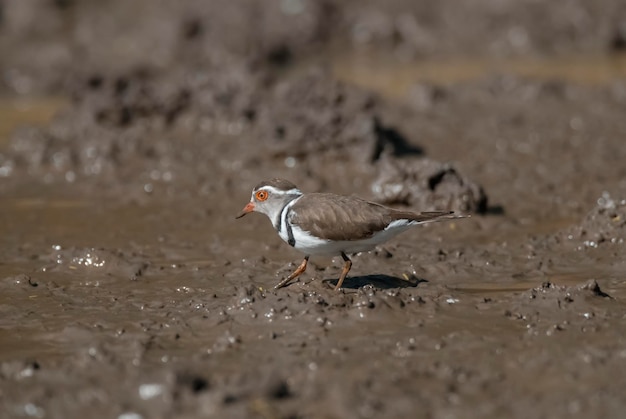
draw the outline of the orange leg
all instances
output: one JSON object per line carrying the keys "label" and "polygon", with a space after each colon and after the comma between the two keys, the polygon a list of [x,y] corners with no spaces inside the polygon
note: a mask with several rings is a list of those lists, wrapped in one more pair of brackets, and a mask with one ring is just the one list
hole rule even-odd
{"label": "orange leg", "polygon": [[338,291],[341,287],[347,275],[351,268],[352,264],[351,260],[350,260],[344,252],[340,253],[345,262],[341,275],[334,289],[334,291]]}
{"label": "orange leg", "polygon": [[278,289],[283,287],[287,285],[290,281],[301,275],[301,274],[305,272],[309,258],[309,255],[307,255],[302,262],[294,272],[286,278],[281,281],[276,285],[275,285],[274,289]]}

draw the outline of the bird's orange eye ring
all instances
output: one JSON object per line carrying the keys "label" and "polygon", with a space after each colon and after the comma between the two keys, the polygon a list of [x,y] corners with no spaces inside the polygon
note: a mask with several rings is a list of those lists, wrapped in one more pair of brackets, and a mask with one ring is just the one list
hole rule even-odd
{"label": "bird's orange eye ring", "polygon": [[269,196],[268,192],[264,190],[259,190],[261,191],[256,192],[255,196],[258,201],[265,201],[268,197]]}

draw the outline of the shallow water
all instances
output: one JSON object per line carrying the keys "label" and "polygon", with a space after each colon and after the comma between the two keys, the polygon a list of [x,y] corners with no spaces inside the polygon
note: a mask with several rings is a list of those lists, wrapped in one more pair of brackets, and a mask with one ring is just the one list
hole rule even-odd
{"label": "shallow water", "polygon": [[48,123],[56,113],[67,106],[67,100],[63,98],[37,97],[30,98],[10,97],[2,97],[0,100],[0,131],[0,146],[4,146],[7,142],[12,132],[19,127],[27,125],[40,125]]}
{"label": "shallow water", "polygon": [[332,54],[331,63],[332,72],[337,78],[369,89],[391,98],[404,100],[409,99],[415,87],[420,84],[450,86],[459,83],[469,82],[495,75],[505,75],[509,77],[520,77],[546,81],[568,82],[587,85],[608,85],[626,77],[626,56],[622,54],[557,56],[486,59],[482,57],[467,57],[415,60],[406,60],[383,51],[364,50],[353,54],[347,54],[339,48],[337,53]]}

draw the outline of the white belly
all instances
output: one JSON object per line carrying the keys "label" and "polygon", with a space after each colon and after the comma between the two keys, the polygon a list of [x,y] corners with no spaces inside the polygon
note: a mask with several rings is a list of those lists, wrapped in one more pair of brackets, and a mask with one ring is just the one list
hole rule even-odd
{"label": "white belly", "polygon": [[[350,241],[333,241],[321,239],[314,236],[296,226],[292,226],[292,231],[295,242],[294,248],[308,255],[338,255],[342,252],[348,254],[368,251],[396,236],[417,223],[404,220],[399,220],[391,223],[386,229],[376,233],[367,239]],[[284,241],[288,242],[289,238],[285,228],[280,232],[280,236]]]}

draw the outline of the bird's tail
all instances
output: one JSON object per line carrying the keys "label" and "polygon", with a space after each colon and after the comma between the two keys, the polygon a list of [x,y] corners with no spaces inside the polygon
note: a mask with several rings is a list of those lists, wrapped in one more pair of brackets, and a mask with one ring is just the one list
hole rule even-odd
{"label": "bird's tail", "polygon": [[468,214],[459,214],[452,211],[432,211],[430,212],[412,213],[412,215],[409,219],[418,223],[424,223],[428,222],[441,221],[453,219],[467,218],[472,216]]}

